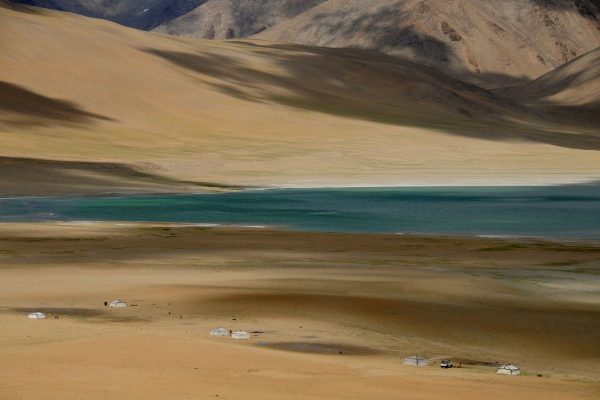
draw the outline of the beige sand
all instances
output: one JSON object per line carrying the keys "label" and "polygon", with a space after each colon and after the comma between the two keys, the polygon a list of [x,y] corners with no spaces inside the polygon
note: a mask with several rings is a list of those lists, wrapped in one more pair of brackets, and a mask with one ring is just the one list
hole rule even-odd
{"label": "beige sand", "polygon": [[[189,226],[138,224],[76,223],[68,224],[1,224],[0,238],[0,399],[76,399],[253,398],[426,399],[473,399],[504,397],[519,399],[595,399],[600,391],[600,301],[600,245],[592,243],[523,242],[470,238],[438,238],[379,235],[347,235],[276,232],[263,229],[206,228]],[[446,356],[463,362],[463,367],[444,372],[435,366],[420,368],[402,366],[402,358],[418,353],[437,361]],[[248,343],[208,336],[208,330],[218,326],[259,332]],[[513,362],[523,367],[524,377],[496,376],[494,362]],[[105,309],[102,302],[120,298],[135,306],[120,310]],[[28,310],[43,310],[51,318],[34,322],[25,318]],[[312,353],[285,350],[306,347],[328,351]]]}

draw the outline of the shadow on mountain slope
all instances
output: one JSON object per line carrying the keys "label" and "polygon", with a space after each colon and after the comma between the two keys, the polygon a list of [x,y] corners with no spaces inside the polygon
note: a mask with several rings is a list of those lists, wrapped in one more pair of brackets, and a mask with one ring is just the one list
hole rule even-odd
{"label": "shadow on mountain slope", "polygon": [[499,140],[524,140],[571,148],[600,150],[600,137],[593,129],[588,132],[575,129],[567,124],[559,124],[549,116],[478,87],[446,76],[438,71],[376,52],[291,45],[260,45],[252,43],[238,42],[259,52],[272,48],[281,50],[271,58],[282,73],[275,73],[269,68],[255,67],[234,55],[210,53],[188,53],[149,49],[144,50],[198,75],[205,84],[211,85],[227,95],[250,101],[267,101],[301,109],[388,124],[431,128],[462,136]]}
{"label": "shadow on mountain slope", "polygon": [[[317,26],[323,42],[319,46],[329,46],[330,38],[342,38],[349,39],[362,32],[369,32],[369,50],[383,51],[387,48],[404,48],[412,52],[420,59],[428,59],[433,64],[450,62],[453,55],[452,49],[444,42],[410,27],[404,27],[396,22],[405,18],[406,13],[399,13],[395,7],[385,7],[373,13],[368,13],[355,17],[352,13],[339,10],[336,11],[336,18],[332,19],[329,13],[317,13],[303,29],[310,30]],[[348,21],[352,21],[351,25]]]}
{"label": "shadow on mountain slope", "polygon": [[575,59],[524,85],[496,90],[496,93],[514,99],[518,102],[532,106],[556,117],[579,121],[583,125],[588,125],[598,127],[600,123],[600,47],[576,58]]}
{"label": "shadow on mountain slope", "polygon": [[571,10],[574,5],[577,10],[583,15],[591,19],[595,18],[600,20],[600,3],[596,0],[530,0],[535,4],[551,9],[567,10]]}
{"label": "shadow on mountain slope", "polygon": [[[407,27],[402,26],[400,22],[411,16],[409,12],[398,12],[396,7],[385,7],[374,13],[366,13],[356,18],[349,12],[336,11],[337,18],[332,19],[330,14],[326,13],[317,14],[303,29],[307,31],[317,28],[322,37],[348,41],[364,32],[369,32],[369,44],[366,49],[384,53],[391,49],[398,51],[406,50],[414,55],[414,59],[419,60],[422,64],[439,69],[448,68],[462,71],[457,75],[463,80],[469,82],[502,82],[504,87],[523,84],[530,80],[526,77],[500,73],[478,72],[476,74],[463,67],[463,60],[459,59],[453,48],[446,42],[435,37],[424,33],[411,26]],[[329,46],[329,42],[325,40],[320,45]],[[352,21],[351,25],[347,21]]]}
{"label": "shadow on mountain slope", "polygon": [[167,193],[206,190],[228,190],[242,188],[238,186],[209,182],[199,182],[174,179],[154,173],[155,168],[152,164],[137,165],[133,166],[125,164],[109,162],[77,161],[65,161],[10,157],[0,157],[0,196],[55,195],[67,195],[76,194],[97,195],[109,193]]}
{"label": "shadow on mountain slope", "polygon": [[208,0],[129,0],[125,1],[105,0],[12,0],[9,4],[19,11],[28,12],[34,12],[35,8],[19,6],[20,4],[60,11],[64,11],[90,17],[104,19],[137,29],[149,30],[161,24],[186,14],[207,1]]}
{"label": "shadow on mountain slope", "polygon": [[[600,16],[596,0],[558,0],[468,1],[464,0],[449,2],[422,0],[382,0],[378,2],[359,0],[348,2],[341,0],[330,0],[295,19],[284,22],[256,35],[255,38],[278,42],[300,43],[320,46],[369,49],[408,59],[434,67],[461,80],[492,88],[511,86],[526,83],[527,79],[536,77],[594,47],[598,40],[594,27],[600,28]],[[587,37],[580,35],[580,28],[588,33]]]}
{"label": "shadow on mountain slope", "polygon": [[14,0],[0,0],[0,8],[6,8],[11,10],[14,11],[32,14],[40,14],[40,12],[35,8],[30,7],[22,5],[18,3]]}
{"label": "shadow on mountain slope", "polygon": [[115,121],[110,118],[97,114],[86,112],[71,102],[64,100],[55,99],[38,94],[20,86],[4,81],[0,81],[0,112],[8,114],[0,117],[0,124],[27,126],[36,126],[59,122],[67,124],[81,124],[92,123],[96,120]]}

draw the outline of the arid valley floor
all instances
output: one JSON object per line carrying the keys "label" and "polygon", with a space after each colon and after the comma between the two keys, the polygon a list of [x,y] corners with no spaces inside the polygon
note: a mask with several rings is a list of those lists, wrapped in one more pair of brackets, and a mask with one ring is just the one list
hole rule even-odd
{"label": "arid valley floor", "polygon": [[[474,399],[507,397],[514,399],[598,399],[600,388],[600,243],[555,241],[302,233],[243,228],[210,228],[186,225],[97,223],[3,223],[0,232],[0,399],[214,399],[353,399],[364,398],[397,399]],[[248,342],[209,337],[209,329],[219,326],[256,332]],[[522,377],[497,376],[495,367],[502,362],[514,362],[524,370]],[[416,354],[431,358],[433,365],[421,368],[401,365],[404,357]],[[463,367],[441,371],[436,362],[450,356]],[[121,310],[105,308],[103,302],[120,298],[132,306]],[[47,320],[27,320],[27,311],[46,311]]]}
{"label": "arid valley floor", "polygon": [[[600,180],[600,6],[597,0],[127,0],[0,0],[0,400],[137,400],[237,399],[518,400],[600,400],[600,193],[596,188]],[[197,198],[181,203],[146,199],[157,214],[145,215],[129,200],[95,215],[81,213],[96,196],[233,192],[245,188],[379,188],[492,186],[501,195],[451,194],[444,203],[430,193],[403,202],[375,193],[376,202],[349,193],[345,212],[329,200],[326,209],[289,196],[267,201],[249,197],[208,209]],[[485,221],[487,230],[459,230],[470,237],[316,233],[277,230],[272,214],[320,222],[312,231],[336,231],[329,221],[346,221],[344,232],[355,232],[360,219],[373,223],[370,232],[428,232],[428,221],[461,227],[472,220]],[[261,216],[252,222],[272,228],[143,222],[43,222],[71,220],[160,221],[248,224],[247,214],[232,222],[221,217],[246,212]],[[528,235],[508,228],[515,222],[551,236],[583,239],[570,241],[484,237],[476,234]],[[216,327],[252,332],[247,342],[208,335]],[[512,362],[523,370],[520,376],[497,376],[497,367]],[[403,358],[418,355],[432,360],[428,367],[403,366]],[[419,223],[414,229],[392,221],[404,218],[402,210]],[[56,208],[41,209],[32,204],[47,195]],[[559,192],[527,190],[538,185],[563,185]],[[415,213],[421,203],[438,205],[436,213]],[[112,310],[104,302],[125,300],[130,307]],[[450,357],[458,367],[442,371],[439,361]],[[44,312],[48,319],[30,320],[29,312]],[[509,194],[497,186],[526,187]]]}

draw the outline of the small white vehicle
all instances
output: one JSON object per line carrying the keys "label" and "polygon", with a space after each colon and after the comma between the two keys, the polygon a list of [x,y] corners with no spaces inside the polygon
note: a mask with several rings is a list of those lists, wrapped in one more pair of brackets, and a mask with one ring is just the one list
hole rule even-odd
{"label": "small white vehicle", "polygon": [[449,360],[445,359],[447,360],[442,360],[440,363],[440,367],[445,369],[449,368],[453,368],[453,364],[451,360]]}

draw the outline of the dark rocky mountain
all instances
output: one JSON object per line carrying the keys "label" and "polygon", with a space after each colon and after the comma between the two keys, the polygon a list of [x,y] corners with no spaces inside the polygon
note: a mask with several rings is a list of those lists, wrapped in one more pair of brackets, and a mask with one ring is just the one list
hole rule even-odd
{"label": "dark rocky mountain", "polygon": [[185,14],[205,2],[206,0],[85,0],[17,0],[16,2],[24,4],[74,13],[90,17],[105,19],[127,26],[135,28],[149,30],[161,24]]}
{"label": "dark rocky mountain", "polygon": [[225,39],[247,37],[264,31],[282,22],[298,15],[325,1],[326,0],[210,0],[188,13],[166,23],[156,29],[161,32],[178,35],[214,39]]}
{"label": "dark rocky mountain", "polygon": [[375,50],[434,67],[467,81],[492,87],[518,84],[535,78],[575,58],[600,46],[600,2],[596,0],[450,0],[446,1],[424,0],[329,0],[292,19],[287,20],[255,37],[266,40],[331,47],[351,47]]}
{"label": "dark rocky mountain", "polygon": [[539,110],[569,118],[575,115],[581,121],[586,121],[596,126],[600,123],[600,47],[590,52],[585,54],[526,84],[498,91],[504,96],[508,96],[521,104],[534,107]]}

